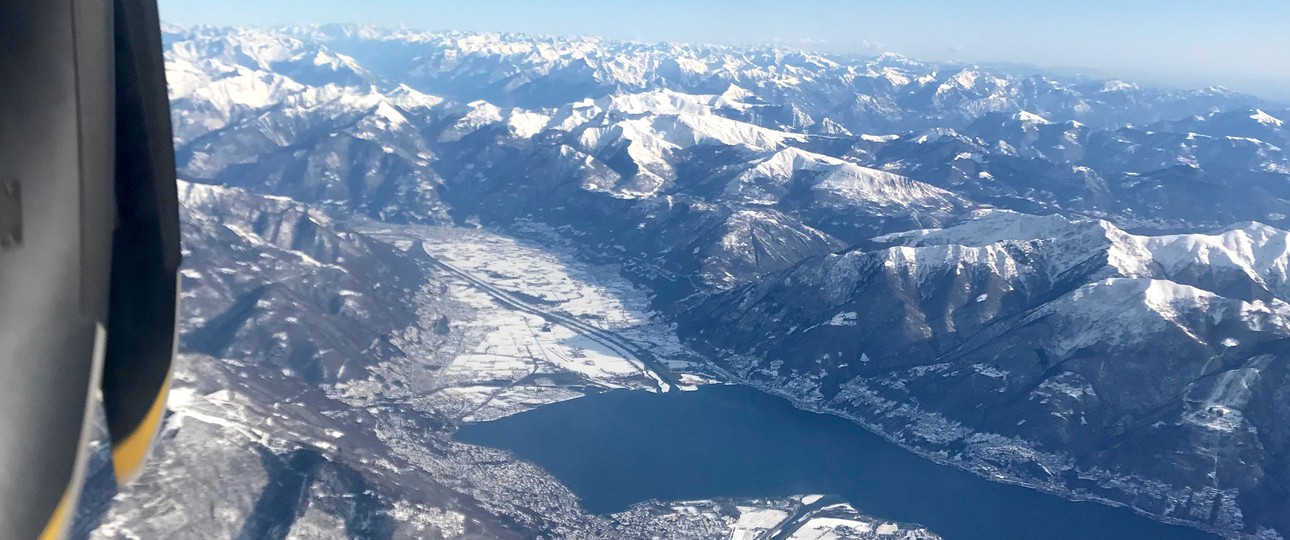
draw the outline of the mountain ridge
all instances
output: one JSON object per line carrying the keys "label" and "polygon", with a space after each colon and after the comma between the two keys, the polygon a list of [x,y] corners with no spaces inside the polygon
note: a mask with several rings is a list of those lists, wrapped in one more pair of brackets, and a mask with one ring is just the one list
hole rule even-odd
{"label": "mountain ridge", "polygon": [[[273,422],[273,392],[304,396],[335,416],[325,423],[368,463],[327,449],[341,443],[308,427],[309,415],[292,412],[294,429],[275,446],[250,442],[217,458],[247,465],[249,486],[270,470],[323,490],[294,516],[248,520],[255,531],[367,519],[386,534],[385,515],[433,514],[418,531],[579,537],[640,532],[626,521],[584,515],[565,488],[539,471],[446,440],[453,423],[507,414],[592,391],[653,380],[629,358],[553,354],[551,366],[494,353],[521,344],[559,352],[579,338],[565,327],[512,314],[445,268],[475,272],[538,312],[571,297],[605,298],[600,281],[646,308],[611,308],[579,323],[648,340],[685,359],[684,385],[719,374],[787,397],[806,408],[844,415],[938,461],[1078,499],[1093,498],[1236,537],[1273,539],[1290,531],[1280,505],[1290,482],[1286,356],[1290,173],[1284,111],[1273,103],[1224,91],[1185,91],[995,67],[931,64],[889,55],[873,58],[785,50],[345,26],[165,29],[188,252],[183,338],[190,371],[213,374],[177,404],[176,416],[228,422],[218,411],[257,410],[234,424]],[[145,503],[177,487],[162,481],[121,497],[109,531],[126,531],[154,510]],[[586,273],[559,270],[568,261],[606,266],[612,275],[570,289],[559,280],[530,284],[531,275],[583,279]],[[376,485],[375,512],[347,516],[330,498]],[[503,463],[511,482],[496,487],[473,475],[461,486],[447,480],[483,462]],[[698,530],[738,521],[687,522],[662,504],[632,510]],[[175,447],[195,452],[215,432],[186,433],[178,424]],[[419,474],[445,489],[430,494],[400,483]],[[383,452],[398,456],[397,475],[375,465]],[[382,422],[380,442],[357,436],[371,422]],[[237,382],[263,372],[264,389]]]}

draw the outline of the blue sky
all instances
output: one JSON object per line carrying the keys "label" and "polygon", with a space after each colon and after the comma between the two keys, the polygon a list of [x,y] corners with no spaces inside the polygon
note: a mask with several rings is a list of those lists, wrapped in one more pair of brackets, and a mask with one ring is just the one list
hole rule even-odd
{"label": "blue sky", "polygon": [[897,52],[920,59],[980,62],[1017,62],[1057,68],[1078,68],[1096,74],[1192,87],[1218,85],[1290,102],[1290,0],[975,0],[741,0],[601,0],[469,0],[453,2],[434,0],[160,0],[163,20],[177,24],[258,24],[351,22],[442,30],[512,31],[547,34],[584,34],[636,40],[748,44],[772,42],[828,51]]}

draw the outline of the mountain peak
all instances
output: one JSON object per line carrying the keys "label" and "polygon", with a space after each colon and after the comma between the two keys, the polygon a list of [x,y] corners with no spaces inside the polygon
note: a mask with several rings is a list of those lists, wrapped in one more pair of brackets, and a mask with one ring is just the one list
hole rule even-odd
{"label": "mountain peak", "polygon": [[401,82],[392,90],[388,92],[388,96],[394,104],[408,110],[433,108],[438,105],[444,102],[443,98],[421,92]]}
{"label": "mountain peak", "polygon": [[1035,124],[1042,125],[1048,125],[1053,123],[1042,116],[1023,110],[1013,115],[1012,119],[1019,121],[1024,124],[1031,125]]}
{"label": "mountain peak", "polygon": [[1263,125],[1267,125],[1275,127],[1281,127],[1285,124],[1282,120],[1272,116],[1257,108],[1254,113],[1249,117],[1252,119]]}

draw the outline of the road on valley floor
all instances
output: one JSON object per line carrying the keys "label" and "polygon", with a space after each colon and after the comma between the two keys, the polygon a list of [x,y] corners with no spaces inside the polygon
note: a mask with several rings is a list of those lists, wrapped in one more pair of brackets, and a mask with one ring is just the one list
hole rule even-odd
{"label": "road on valley floor", "polygon": [[652,371],[656,377],[645,374],[647,378],[656,379],[656,386],[661,390],[667,390],[669,385],[677,384],[675,378],[667,366],[650,351],[618,333],[592,325],[573,317],[545,310],[485,281],[470,273],[455,267],[434,256],[425,248],[424,244],[418,243],[423,255],[434,265],[464,280],[476,288],[492,297],[500,303],[512,309],[538,316],[551,323],[568,327],[607,347],[628,359],[634,359],[643,366],[643,371]]}
{"label": "road on valley floor", "polygon": [[804,504],[795,512],[783,520],[775,527],[764,532],[758,536],[758,540],[786,540],[799,530],[801,526],[812,519],[817,511],[832,505],[844,502],[841,498],[833,496],[824,496],[808,504]]}

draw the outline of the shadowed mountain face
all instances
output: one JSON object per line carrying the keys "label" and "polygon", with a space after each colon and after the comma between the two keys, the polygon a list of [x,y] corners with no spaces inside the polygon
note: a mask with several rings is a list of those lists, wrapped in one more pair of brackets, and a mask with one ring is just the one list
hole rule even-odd
{"label": "shadowed mountain face", "polygon": [[181,351],[244,359],[267,367],[290,371],[315,384],[329,384],[367,377],[367,367],[405,354],[395,343],[395,335],[416,322],[416,307],[406,300],[424,285],[424,274],[415,262],[397,249],[338,226],[322,213],[290,200],[256,196],[237,189],[195,184],[181,183],[181,202],[184,208],[185,284],[185,318],[181,324]]}
{"label": "shadowed mountain face", "polygon": [[[413,302],[419,291],[436,285],[416,260],[400,250],[344,228],[316,210],[288,199],[263,197],[237,189],[180,182],[185,265],[180,349],[163,434],[145,475],[120,493],[115,493],[106,446],[99,446],[82,504],[78,537],[271,538],[318,537],[362,538],[483,536],[520,539],[521,529],[443,485],[443,478],[409,462],[442,452],[431,434],[444,428],[442,418],[392,402],[374,410],[342,401],[337,388],[384,378],[385,368],[412,362],[413,353],[435,349],[445,336],[419,332],[420,316],[436,317],[433,302]],[[402,426],[425,450],[415,455],[397,453],[379,434],[386,422]],[[397,395],[403,382],[390,380],[385,395]],[[419,520],[399,519],[401,512],[419,515]]]}
{"label": "shadowed mountain face", "polygon": [[[102,489],[86,523],[101,523],[97,535],[276,537],[343,532],[352,537],[586,537],[645,534],[621,516],[588,516],[566,489],[534,467],[450,442],[451,425],[517,386],[537,384],[552,402],[598,386],[582,372],[490,367],[467,378],[453,359],[483,357],[500,345],[474,334],[497,300],[470,300],[440,260],[453,252],[414,249],[428,226],[478,227],[518,236],[543,231],[530,247],[612,271],[642,288],[654,311],[647,318],[707,357],[702,371],[789,397],[801,407],[841,414],[936,460],[1067,496],[1100,499],[1223,533],[1270,539],[1290,534],[1290,276],[1290,157],[1286,107],[1218,89],[1195,91],[1146,88],[1119,81],[1065,79],[1005,69],[923,63],[893,55],[859,58],[780,50],[328,26],[312,28],[169,29],[165,35],[184,218],[185,265],[179,396],[155,472],[108,504]],[[506,290],[531,310],[561,305],[557,298]],[[218,487],[219,501],[183,492],[186,479]],[[496,279],[532,268],[509,260],[493,263]],[[516,475],[497,487],[481,472],[499,466]],[[667,513],[672,534],[703,529]],[[491,392],[483,405],[466,403],[481,388]],[[529,337],[550,332],[550,316]]]}
{"label": "shadowed mountain face", "polygon": [[308,29],[206,29],[168,34],[181,177],[194,181],[234,185],[387,220],[438,221],[471,217],[498,224],[529,217],[571,228],[601,251],[614,246],[665,271],[697,275],[707,285],[726,287],[883,233],[951,224],[979,205],[1107,219],[1134,231],[1190,231],[1254,220],[1283,227],[1290,210],[1283,122],[1275,105],[1219,90],[1189,91],[1146,89],[1118,81],[1063,80],[978,67],[925,64],[891,55],[872,59],[772,50],[652,45],[506,35],[438,34],[345,27]]}
{"label": "shadowed mountain face", "polygon": [[1285,528],[1284,512],[1249,511],[1285,505],[1287,440],[1279,434],[1290,410],[1285,402],[1290,306],[1286,301],[1287,232],[1255,224],[1214,235],[1132,236],[1105,222],[1077,222],[1007,213],[991,213],[959,227],[883,237],[887,246],[830,255],[734,290],[704,298],[683,316],[683,328],[740,377],[869,424],[913,446],[955,459],[976,470],[1007,475],[1059,491],[1132,501],[1137,508],[1236,529],[1252,518],[1265,527]]}

